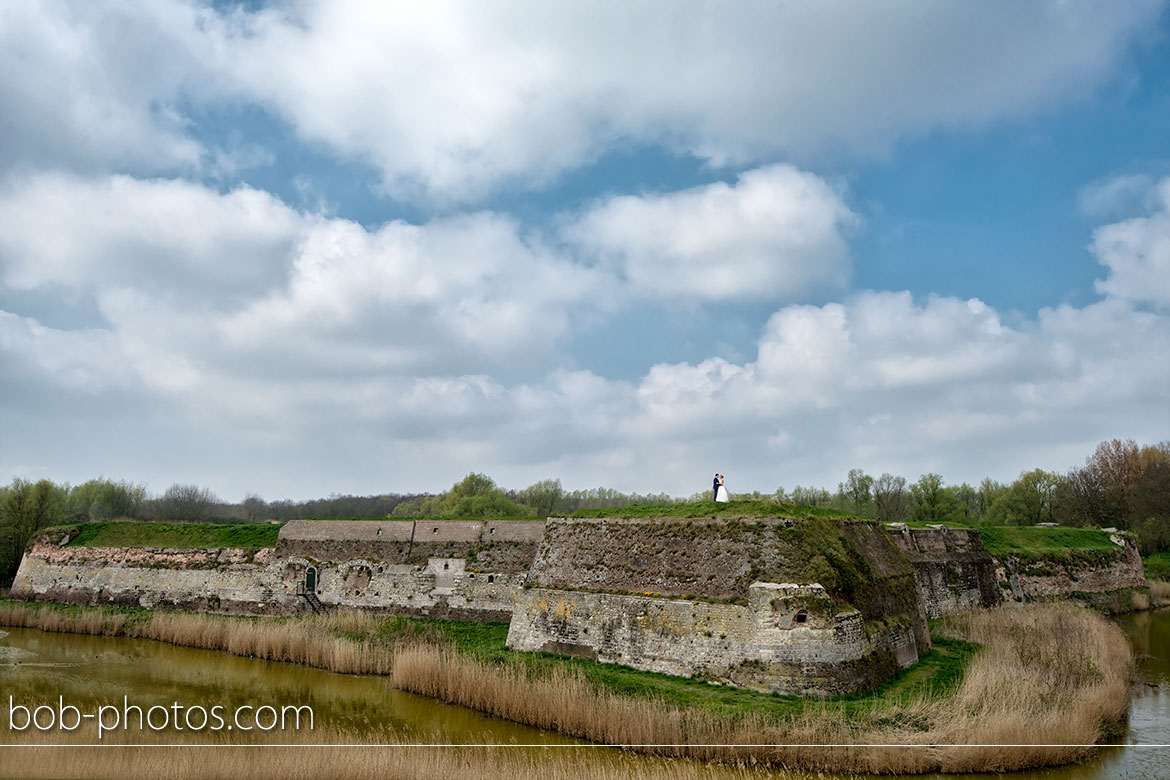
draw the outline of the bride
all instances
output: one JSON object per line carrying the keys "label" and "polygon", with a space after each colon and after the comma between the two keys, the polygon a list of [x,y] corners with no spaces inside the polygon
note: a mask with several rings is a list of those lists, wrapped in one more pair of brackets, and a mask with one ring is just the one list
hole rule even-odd
{"label": "bride", "polygon": [[729,503],[729,496],[724,484],[725,480],[723,475],[719,474],[717,476],[717,487],[714,501],[724,503]]}

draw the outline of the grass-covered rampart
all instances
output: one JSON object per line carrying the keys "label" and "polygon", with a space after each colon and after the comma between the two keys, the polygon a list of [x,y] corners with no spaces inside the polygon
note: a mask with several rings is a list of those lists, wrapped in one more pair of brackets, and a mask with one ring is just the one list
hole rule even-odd
{"label": "grass-covered rampart", "polygon": [[703,501],[658,505],[636,505],[618,508],[580,510],[568,516],[582,518],[657,518],[688,519],[711,518],[734,519],[790,518],[795,519],[820,518],[862,519],[852,515],[834,510],[765,500],[746,500],[723,503]]}
{"label": "grass-covered rampart", "polygon": [[232,548],[255,549],[275,547],[281,525],[274,524],[235,524],[229,525],[122,522],[95,522],[52,528],[41,533],[47,537],[58,537],[64,533],[74,534],[68,546],[103,547],[205,548]]}
{"label": "grass-covered rampart", "polygon": [[1123,553],[1123,549],[1109,539],[1109,534],[1098,529],[1081,528],[1019,526],[982,526],[978,528],[980,537],[988,551],[994,558],[1012,557],[1022,562],[1037,560],[1095,562],[1114,559]]}

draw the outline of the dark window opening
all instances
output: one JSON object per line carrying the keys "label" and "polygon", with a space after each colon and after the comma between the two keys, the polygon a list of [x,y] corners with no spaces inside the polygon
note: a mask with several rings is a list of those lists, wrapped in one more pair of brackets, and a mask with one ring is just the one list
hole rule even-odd
{"label": "dark window opening", "polygon": [[488,577],[488,581],[489,583],[493,583],[494,581],[494,575],[489,575]]}
{"label": "dark window opening", "polygon": [[795,619],[795,623],[806,623],[808,617],[807,612],[801,611],[796,614]]}
{"label": "dark window opening", "polygon": [[445,571],[449,569],[449,563],[444,563],[443,567]]}

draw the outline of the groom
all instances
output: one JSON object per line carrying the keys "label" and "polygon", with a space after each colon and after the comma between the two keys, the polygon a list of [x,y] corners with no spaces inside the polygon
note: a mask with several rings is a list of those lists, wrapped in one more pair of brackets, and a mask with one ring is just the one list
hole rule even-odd
{"label": "groom", "polygon": [[716,473],[713,480],[713,496],[712,500],[716,499],[718,494],[719,480],[719,475],[720,474]]}

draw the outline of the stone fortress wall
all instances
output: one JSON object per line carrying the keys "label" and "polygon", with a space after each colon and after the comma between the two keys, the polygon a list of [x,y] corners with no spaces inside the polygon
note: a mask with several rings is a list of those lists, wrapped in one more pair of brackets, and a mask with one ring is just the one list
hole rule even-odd
{"label": "stone fortress wall", "polygon": [[16,598],[94,605],[165,607],[236,614],[300,614],[312,609],[301,594],[311,567],[317,596],[325,606],[472,620],[508,620],[544,523],[523,521],[417,523],[388,521],[293,521],[281,528],[276,548],[252,551],[228,548],[211,550],[67,547],[70,536],[41,535],[25,555],[10,592]]}
{"label": "stone fortress wall", "polygon": [[1135,608],[1130,593],[1145,586],[1140,557],[1129,536],[1113,535],[1118,551],[1064,557],[1060,561],[993,559],[973,530],[941,528],[913,529],[844,520],[680,520],[551,518],[547,521],[293,521],[282,527],[275,547],[257,550],[69,547],[70,533],[43,532],[26,553],[11,590],[12,598],[83,604],[173,608],[234,614],[297,614],[311,611],[303,593],[310,578],[321,605],[469,620],[512,620],[507,643],[516,649],[558,652],[765,690],[822,694],[856,690],[873,685],[931,648],[925,619],[1013,601],[1074,597],[1116,611]]}
{"label": "stone fortress wall", "polygon": [[1036,558],[1021,560],[1008,556],[995,559],[997,584],[1002,602],[1022,602],[1071,599],[1108,612],[1117,613],[1147,608],[1149,599],[1142,599],[1148,586],[1139,551],[1132,535],[1111,533],[1109,538],[1118,546],[1115,551],[1104,553],[1094,551],[1054,558]]}
{"label": "stone fortress wall", "polygon": [[683,520],[551,518],[511,620],[507,644],[515,649],[567,653],[671,674],[698,675],[718,682],[784,693],[833,694],[872,687],[931,648],[926,618],[911,566],[875,523],[822,519]]}
{"label": "stone fortress wall", "polygon": [[889,528],[890,537],[914,568],[919,588],[922,594],[927,615],[932,619],[993,606],[1001,600],[997,584],[995,563],[975,530],[938,528],[912,529],[902,524],[895,524]]}

